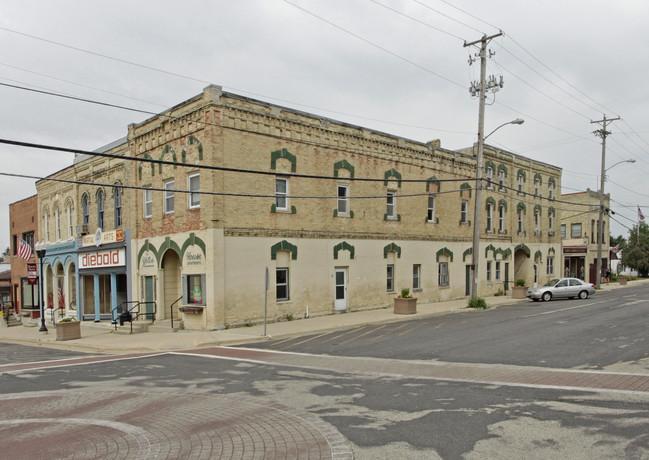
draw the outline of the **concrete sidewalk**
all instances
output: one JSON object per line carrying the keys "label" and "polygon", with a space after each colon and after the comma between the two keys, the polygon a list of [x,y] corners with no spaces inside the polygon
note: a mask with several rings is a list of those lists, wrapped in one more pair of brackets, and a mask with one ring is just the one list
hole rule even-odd
{"label": "concrete sidewalk", "polygon": [[[88,352],[112,354],[180,350],[218,346],[225,346],[267,340],[263,324],[259,325],[215,331],[193,331],[183,330],[176,332],[149,332],[129,335],[115,334],[107,322],[100,325],[89,322],[82,322],[80,339],[61,341],[56,341],[56,333],[53,327],[48,327],[49,333],[40,333],[38,327],[17,326],[13,327],[0,327],[0,342],[52,347],[61,349]],[[466,311],[467,298],[449,301],[417,304],[417,314],[405,315],[395,315],[392,307],[388,308],[344,313],[266,324],[266,334],[274,339],[285,337],[296,336],[380,323],[401,321],[457,312],[462,310]],[[494,296],[485,298],[490,308],[522,302],[533,303],[525,299],[513,299],[509,296]],[[601,291],[636,286],[649,280],[632,281],[628,286],[620,286],[617,282],[602,286]]]}

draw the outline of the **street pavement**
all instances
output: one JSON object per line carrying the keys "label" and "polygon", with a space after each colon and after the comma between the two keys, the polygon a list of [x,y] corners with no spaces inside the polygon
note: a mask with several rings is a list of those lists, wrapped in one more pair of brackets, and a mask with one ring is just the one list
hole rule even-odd
{"label": "street pavement", "polygon": [[[392,308],[358,311],[298,319],[267,324],[264,332],[264,325],[260,324],[252,326],[213,331],[198,331],[182,330],[175,332],[150,332],[128,335],[114,333],[108,321],[101,323],[81,322],[81,339],[57,341],[54,329],[50,324],[48,333],[39,332],[39,327],[0,327],[0,342],[45,346],[67,350],[110,354],[182,350],[220,346],[227,346],[288,337],[336,330],[366,325],[409,320],[462,311],[466,311],[467,299],[458,299],[449,301],[417,304],[417,314],[405,315],[394,314]],[[490,308],[530,301],[526,299],[513,299],[509,296],[492,296],[485,299]],[[632,281],[625,287],[616,283],[602,285],[602,291],[619,289],[649,282],[649,280]]]}

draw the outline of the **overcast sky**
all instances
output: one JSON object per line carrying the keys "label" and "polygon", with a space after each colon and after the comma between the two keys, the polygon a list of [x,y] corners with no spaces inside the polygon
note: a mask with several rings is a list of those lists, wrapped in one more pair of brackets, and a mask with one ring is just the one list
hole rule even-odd
{"label": "overcast sky", "polygon": [[[563,168],[562,193],[598,189],[601,160],[601,140],[592,133],[601,126],[590,121],[619,117],[623,119],[610,124],[605,167],[633,158],[636,164],[621,163],[609,171],[605,190],[611,194],[615,220],[611,233],[626,235],[637,219],[637,204],[649,216],[649,52],[649,2],[643,0],[283,0],[87,1],[3,0],[0,12],[0,83],[44,90],[155,112],[161,111],[200,93],[209,82],[225,90],[424,142],[438,138],[446,149],[468,147],[477,139],[478,101],[469,94],[470,81],[479,80],[479,63],[468,66],[469,55],[478,51],[463,44],[503,31],[504,35],[490,42],[493,53],[487,73],[504,77],[504,88],[488,99],[485,133],[514,118],[525,118],[524,125],[507,125],[489,138],[488,143]],[[127,124],[144,120],[147,115],[0,86],[0,138],[92,150],[127,135]],[[70,165],[74,155],[0,145],[0,172],[44,176]],[[8,204],[35,194],[34,180],[0,177],[0,247],[9,246]]]}

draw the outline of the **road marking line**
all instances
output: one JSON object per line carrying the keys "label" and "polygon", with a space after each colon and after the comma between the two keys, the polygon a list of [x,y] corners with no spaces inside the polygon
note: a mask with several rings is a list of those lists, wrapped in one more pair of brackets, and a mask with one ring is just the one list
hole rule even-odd
{"label": "road marking line", "polygon": [[328,332],[326,333],[320,334],[306,339],[300,342],[288,344],[286,347],[282,347],[282,349],[285,349],[305,343],[310,341],[333,333],[334,332]]}
{"label": "road marking line", "polygon": [[606,303],[606,301],[598,301],[600,302],[595,302],[576,306],[564,308],[564,309],[555,310],[544,312],[523,316],[523,318],[535,317],[538,316],[552,314],[565,311],[587,307],[603,303]]}
{"label": "road marking line", "polygon": [[360,335],[352,337],[346,341],[336,344],[336,346],[342,345],[348,343],[366,335],[367,335],[383,328],[387,326],[388,325],[384,325],[377,328],[368,331]]}
{"label": "road marking line", "polygon": [[420,321],[414,328],[404,331],[397,335],[400,337],[400,336],[408,334],[416,329],[422,325],[422,324]]}
{"label": "road marking line", "polygon": [[445,325],[446,323],[447,322],[442,322],[442,323],[435,327],[434,328],[434,329],[438,329]]}

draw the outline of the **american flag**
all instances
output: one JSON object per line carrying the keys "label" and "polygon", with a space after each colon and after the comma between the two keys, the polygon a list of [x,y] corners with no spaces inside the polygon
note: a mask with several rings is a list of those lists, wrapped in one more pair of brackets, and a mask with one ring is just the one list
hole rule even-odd
{"label": "american flag", "polygon": [[17,255],[27,261],[28,261],[32,258],[33,252],[32,248],[26,241],[19,237],[18,239],[19,241]]}
{"label": "american flag", "polygon": [[644,220],[644,216],[641,211],[638,205],[638,217],[640,220]]}

